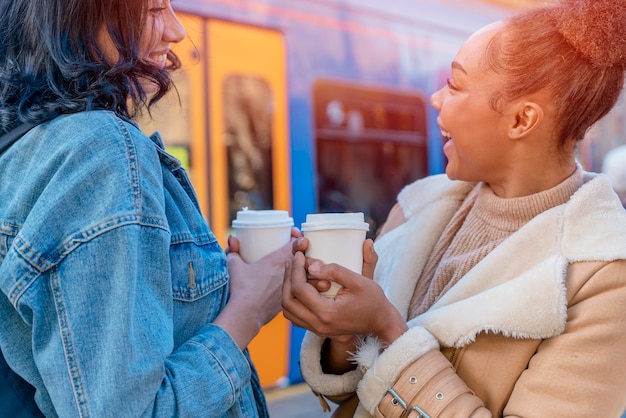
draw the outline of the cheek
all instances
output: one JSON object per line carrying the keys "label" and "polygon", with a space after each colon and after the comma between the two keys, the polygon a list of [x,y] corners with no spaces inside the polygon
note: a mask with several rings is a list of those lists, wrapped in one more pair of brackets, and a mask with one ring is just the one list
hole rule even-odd
{"label": "cheek", "polygon": [[457,137],[458,135],[465,134],[472,128],[476,115],[474,115],[474,109],[463,101],[453,99],[445,102],[441,109],[439,115],[445,129],[446,129],[451,133],[453,138]]}
{"label": "cheek", "polygon": [[486,136],[492,136],[500,125],[501,118],[483,102],[479,103],[466,101],[462,103],[457,103],[447,108],[445,113],[441,113],[442,121],[450,123],[450,129],[453,135],[461,135],[473,138],[477,140]]}
{"label": "cheek", "polygon": [[140,53],[142,57],[145,57],[153,51],[158,46],[160,39],[159,33],[162,33],[161,25],[153,20],[148,19],[144,28],[144,30],[140,39]]}

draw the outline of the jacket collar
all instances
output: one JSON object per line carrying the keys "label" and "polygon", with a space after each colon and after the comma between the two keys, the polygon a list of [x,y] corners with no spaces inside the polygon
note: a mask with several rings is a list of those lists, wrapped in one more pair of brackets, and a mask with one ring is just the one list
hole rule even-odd
{"label": "jacket collar", "polygon": [[[566,204],[555,207],[539,215],[512,235],[467,273],[465,277],[438,300],[429,311],[409,321],[410,325],[424,326],[445,346],[462,346],[474,340],[480,332],[495,332],[519,338],[547,338],[562,333],[567,317],[565,274],[570,263],[588,261],[612,261],[626,258],[626,215],[606,176],[584,172],[583,185]],[[378,240],[375,247],[380,256],[376,271],[376,278],[395,305],[406,315],[415,283],[443,229],[463,200],[475,184],[450,181],[443,175],[419,181],[406,187],[401,193],[398,200],[407,221]],[[420,235],[423,239],[415,240]]]}

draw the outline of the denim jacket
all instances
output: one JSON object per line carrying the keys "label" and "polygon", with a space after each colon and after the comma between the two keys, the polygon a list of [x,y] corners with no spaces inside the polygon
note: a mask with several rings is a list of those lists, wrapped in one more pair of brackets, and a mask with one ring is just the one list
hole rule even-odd
{"label": "denim jacket", "polygon": [[16,391],[15,401],[23,410],[39,410],[48,417],[267,417],[267,410],[260,384],[247,352],[242,352],[228,334],[212,322],[227,302],[229,282],[225,256],[202,216],[189,179],[177,160],[165,153],[158,133],[148,139],[134,124],[106,111],[92,111],[62,116],[34,128],[0,157],[0,319],[0,347],[5,359],[0,364],[5,389]]}

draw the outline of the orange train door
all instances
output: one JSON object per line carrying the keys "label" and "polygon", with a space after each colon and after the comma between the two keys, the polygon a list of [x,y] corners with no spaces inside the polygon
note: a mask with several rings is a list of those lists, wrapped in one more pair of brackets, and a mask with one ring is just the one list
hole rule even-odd
{"label": "orange train door", "polygon": [[[230,223],[237,211],[245,207],[252,209],[281,209],[291,212],[288,139],[287,134],[286,61],[284,40],[281,34],[272,30],[215,20],[208,20],[206,34],[208,81],[210,180],[210,218],[211,226],[218,239],[224,242],[229,232]],[[281,384],[288,374],[289,322],[281,314],[270,322],[252,342],[249,348],[264,387]]]}
{"label": "orange train door", "polygon": [[[244,206],[254,209],[276,208],[291,212],[288,139],[287,130],[286,63],[284,40],[281,34],[275,31],[215,20],[180,13],[179,17],[187,31],[187,39],[171,47],[182,61],[182,69],[173,75],[179,93],[172,92],[153,109],[153,121],[147,118],[139,123],[146,134],[158,129],[162,133],[168,151],[181,160],[188,171],[197,193],[201,209],[221,245],[225,247],[233,215]],[[289,323],[280,313],[249,345],[250,352],[264,387],[282,384],[288,375],[289,353]]]}

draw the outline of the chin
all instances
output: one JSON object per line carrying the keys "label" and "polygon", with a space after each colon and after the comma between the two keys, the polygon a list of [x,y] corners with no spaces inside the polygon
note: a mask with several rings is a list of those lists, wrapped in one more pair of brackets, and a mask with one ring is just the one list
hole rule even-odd
{"label": "chin", "polygon": [[152,83],[142,83],[142,87],[143,87],[145,93],[149,96],[156,94],[158,91],[158,87],[156,84]]}
{"label": "chin", "polygon": [[158,86],[155,82],[142,78],[140,81],[142,87],[144,91],[148,96],[156,94],[158,91]]}
{"label": "chin", "polygon": [[445,172],[447,176],[450,180],[459,180],[457,172],[452,168],[451,168],[449,162],[448,165],[446,167]]}

